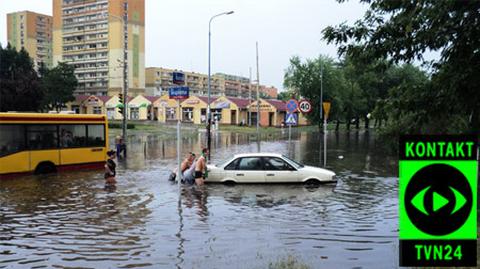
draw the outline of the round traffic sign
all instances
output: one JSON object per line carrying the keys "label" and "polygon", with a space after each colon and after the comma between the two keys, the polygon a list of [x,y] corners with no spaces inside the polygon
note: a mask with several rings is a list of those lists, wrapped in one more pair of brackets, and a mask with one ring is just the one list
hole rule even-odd
{"label": "round traffic sign", "polygon": [[298,108],[298,104],[297,100],[293,99],[291,99],[287,101],[286,105],[287,111],[291,113],[295,112]]}
{"label": "round traffic sign", "polygon": [[312,109],[312,107],[311,103],[307,100],[301,100],[299,103],[299,108],[300,112],[305,113],[310,113]]}

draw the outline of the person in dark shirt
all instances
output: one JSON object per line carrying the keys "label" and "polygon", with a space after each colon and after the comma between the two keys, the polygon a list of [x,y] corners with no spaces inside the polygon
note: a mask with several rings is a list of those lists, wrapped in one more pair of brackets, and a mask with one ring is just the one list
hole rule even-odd
{"label": "person in dark shirt", "polygon": [[107,152],[107,154],[108,158],[105,165],[105,172],[104,177],[106,181],[107,184],[112,184],[116,183],[115,177],[116,175],[116,164],[114,160],[116,156],[116,152],[113,150],[111,150]]}

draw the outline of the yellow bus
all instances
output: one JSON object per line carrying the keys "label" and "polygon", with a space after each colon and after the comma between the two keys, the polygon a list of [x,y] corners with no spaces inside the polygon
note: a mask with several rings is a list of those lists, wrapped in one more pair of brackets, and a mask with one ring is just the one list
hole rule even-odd
{"label": "yellow bus", "polygon": [[83,115],[61,114],[29,113],[0,113],[0,178],[17,174],[28,173],[40,174],[72,169],[83,168],[102,167],[106,159],[106,152],[108,148],[108,123],[105,115]]}

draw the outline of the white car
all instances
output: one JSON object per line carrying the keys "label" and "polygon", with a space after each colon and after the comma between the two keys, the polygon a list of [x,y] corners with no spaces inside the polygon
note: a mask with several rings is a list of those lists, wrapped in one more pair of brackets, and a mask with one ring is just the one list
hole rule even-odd
{"label": "white car", "polygon": [[250,154],[238,154],[231,158],[221,164],[215,165],[208,165],[208,177],[205,182],[241,183],[308,183],[319,183],[336,182],[336,176],[334,172],[324,169],[316,167],[303,165],[281,154],[269,153],[252,153]]}

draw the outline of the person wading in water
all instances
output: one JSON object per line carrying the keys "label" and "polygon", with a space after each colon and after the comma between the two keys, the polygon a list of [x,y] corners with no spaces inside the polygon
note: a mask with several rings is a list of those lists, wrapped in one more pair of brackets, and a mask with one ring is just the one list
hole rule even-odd
{"label": "person wading in water", "polygon": [[200,156],[195,164],[195,181],[196,185],[200,186],[204,184],[204,182],[208,175],[207,172],[207,164],[206,160],[208,153],[208,149],[203,147],[201,156]]}
{"label": "person wading in water", "polygon": [[114,160],[116,156],[116,152],[113,150],[111,150],[107,152],[107,154],[108,158],[105,165],[105,172],[104,177],[106,181],[106,184],[115,184],[116,182],[115,178],[116,174],[116,164]]}

